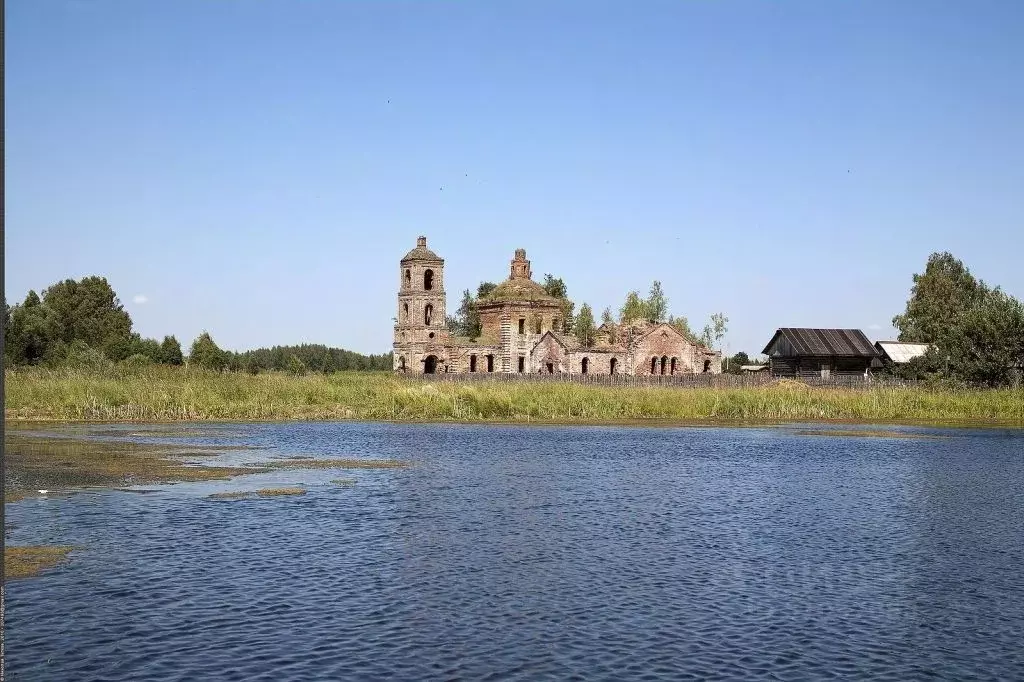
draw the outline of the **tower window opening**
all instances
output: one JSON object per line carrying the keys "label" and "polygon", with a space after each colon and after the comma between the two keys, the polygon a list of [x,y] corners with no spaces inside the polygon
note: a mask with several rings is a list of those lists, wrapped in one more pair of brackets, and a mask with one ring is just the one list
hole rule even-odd
{"label": "tower window opening", "polygon": [[424,322],[427,326],[431,325],[433,316],[433,307],[431,304],[427,304],[424,310]]}
{"label": "tower window opening", "polygon": [[518,333],[521,334],[525,334],[525,325],[526,321],[525,318],[521,318],[518,322]]}
{"label": "tower window opening", "polygon": [[433,289],[434,279],[434,274],[431,269],[427,269],[424,273],[424,289],[429,291]]}

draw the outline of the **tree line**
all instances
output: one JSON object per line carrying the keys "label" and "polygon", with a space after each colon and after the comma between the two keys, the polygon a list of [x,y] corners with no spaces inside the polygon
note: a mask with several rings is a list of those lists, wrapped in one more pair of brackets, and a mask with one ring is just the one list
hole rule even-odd
{"label": "tree line", "polygon": [[964,264],[947,251],[930,254],[923,273],[913,275],[913,286],[904,312],[894,317],[891,324],[899,331],[898,341],[930,344],[927,353],[902,366],[892,367],[890,371],[905,378],[940,379],[993,386],[1009,385],[1018,381],[1024,368],[1024,304],[998,287],[993,287],[976,278]]}
{"label": "tree line", "polygon": [[41,296],[31,289],[22,303],[11,306],[4,300],[3,322],[5,367],[36,365],[96,368],[115,363],[134,365],[154,364],[181,365],[185,363],[216,370],[257,372],[274,370],[301,373],[309,370],[323,372],[354,370],[388,370],[392,368],[391,354],[365,355],[342,349],[313,344],[267,348],[238,352],[219,349],[208,332],[203,332],[192,344],[188,357],[184,356],[180,342],[172,335],[164,336],[162,341],[143,337],[132,329],[132,320],[105,277],[89,276],[80,280],[66,279],[43,290]]}

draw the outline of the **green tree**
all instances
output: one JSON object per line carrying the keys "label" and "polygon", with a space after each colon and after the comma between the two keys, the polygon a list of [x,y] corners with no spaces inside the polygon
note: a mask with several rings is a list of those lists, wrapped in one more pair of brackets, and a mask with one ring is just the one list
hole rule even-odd
{"label": "green tree", "polygon": [[899,340],[904,341],[935,344],[943,344],[952,329],[957,328],[968,313],[986,297],[986,288],[984,284],[976,280],[964,264],[947,252],[930,254],[923,274],[914,274],[911,294],[904,313],[893,318],[892,325],[899,330]]}
{"label": "green tree", "polygon": [[608,336],[608,341],[613,344],[617,342],[617,330],[613,314],[610,307],[607,307],[602,311],[601,324],[607,330]]}
{"label": "green tree", "polygon": [[170,365],[181,365],[183,361],[183,356],[180,343],[174,335],[165,336],[160,346],[159,362]]}
{"label": "green tree", "polygon": [[621,323],[628,324],[633,322],[647,319],[647,307],[645,302],[635,290],[628,293],[625,301],[619,312],[619,318]]}
{"label": "green tree", "polygon": [[596,329],[592,310],[589,304],[584,303],[581,307],[578,315],[575,321],[574,332],[576,338],[583,348],[589,348],[593,346],[595,341],[595,333]]}
{"label": "green tree", "polygon": [[228,358],[226,356],[225,352],[218,347],[208,332],[204,331],[192,344],[189,356],[190,365],[194,365],[202,368],[221,371],[226,367]]}
{"label": "green tree", "polygon": [[710,322],[711,330],[713,338],[716,343],[720,341],[725,335],[728,329],[727,325],[729,320],[723,313],[716,313],[711,315]]}
{"label": "green tree", "polygon": [[646,317],[649,321],[657,323],[664,322],[668,313],[668,300],[662,288],[660,281],[655,280],[652,284],[648,297],[644,302],[644,306],[646,310]]}
{"label": "green tree", "polygon": [[335,362],[333,353],[328,349],[326,349],[322,357],[320,365],[320,371],[326,375],[332,374],[338,370]]}
{"label": "green tree", "polygon": [[575,304],[568,296],[567,287],[561,278],[557,278],[550,274],[545,274],[542,284],[546,294],[561,300],[561,330],[556,330],[567,334],[573,332],[575,323]]}
{"label": "green tree", "polygon": [[111,353],[123,355],[131,338],[132,321],[105,277],[89,276],[79,281],[68,279],[50,286],[43,293],[43,303],[54,312],[57,324],[56,337],[66,343],[79,339],[93,347],[102,349],[109,357]]}
{"label": "green tree", "polygon": [[291,354],[288,359],[287,367],[287,371],[292,374],[298,376],[304,375],[306,373],[307,369],[306,365],[295,354]]}
{"label": "green tree", "polygon": [[724,370],[728,373],[733,374],[741,374],[741,366],[752,364],[748,355],[744,352],[739,352],[727,359]]}
{"label": "green tree", "polygon": [[42,302],[34,290],[30,290],[22,304],[14,307],[10,314],[9,329],[5,329],[5,352],[13,364],[37,364],[52,354],[52,348],[59,339],[58,335],[59,325],[57,317],[51,309]]}

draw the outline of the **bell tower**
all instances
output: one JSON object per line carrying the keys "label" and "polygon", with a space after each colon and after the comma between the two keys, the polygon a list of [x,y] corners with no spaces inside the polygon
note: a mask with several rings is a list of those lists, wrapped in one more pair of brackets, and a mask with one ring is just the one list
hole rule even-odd
{"label": "bell tower", "polygon": [[394,338],[394,369],[418,374],[434,368],[429,366],[428,358],[434,358],[433,364],[443,355],[443,345],[449,338],[446,322],[446,298],[443,283],[444,260],[427,248],[426,236],[420,236],[414,249],[408,252],[400,261],[400,282]]}

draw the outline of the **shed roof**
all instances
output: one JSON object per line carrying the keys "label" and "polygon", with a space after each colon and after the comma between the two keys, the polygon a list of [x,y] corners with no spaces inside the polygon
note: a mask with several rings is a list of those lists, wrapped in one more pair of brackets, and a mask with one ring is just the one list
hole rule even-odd
{"label": "shed roof", "polygon": [[880,341],[875,343],[875,348],[894,363],[901,364],[908,362],[916,357],[924,355],[929,347],[930,344],[892,341]]}
{"label": "shed roof", "polygon": [[779,338],[785,339],[793,349],[793,353],[798,356],[878,357],[878,352],[861,330],[855,329],[779,328],[761,353],[769,354]]}

